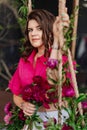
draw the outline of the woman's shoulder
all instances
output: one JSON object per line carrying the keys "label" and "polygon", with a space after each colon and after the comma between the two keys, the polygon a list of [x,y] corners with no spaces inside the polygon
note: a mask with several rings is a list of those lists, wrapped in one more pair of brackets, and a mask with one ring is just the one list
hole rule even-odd
{"label": "woman's shoulder", "polygon": [[18,64],[19,62],[19,64],[24,62],[25,61],[23,57],[20,57]]}
{"label": "woman's shoulder", "polygon": [[19,67],[23,65],[24,63],[25,65],[27,61],[22,57],[20,57],[18,64]]}

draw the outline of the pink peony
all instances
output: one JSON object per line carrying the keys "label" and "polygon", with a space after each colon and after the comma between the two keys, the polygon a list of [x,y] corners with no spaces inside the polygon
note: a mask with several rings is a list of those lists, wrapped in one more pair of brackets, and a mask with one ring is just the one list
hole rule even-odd
{"label": "pink peony", "polygon": [[64,97],[71,97],[75,96],[75,94],[74,90],[72,86],[63,86],[63,88],[62,93]]}
{"label": "pink peony", "polygon": [[83,109],[87,109],[87,101],[83,101],[82,104]]}
{"label": "pink peony", "polygon": [[11,123],[10,118],[11,120],[12,114],[10,111],[4,118],[4,120],[6,124],[7,125]]}
{"label": "pink peony", "polygon": [[66,72],[66,78],[67,78],[71,81],[72,80],[71,73],[70,72]]}
{"label": "pink peony", "polygon": [[66,55],[63,55],[62,59],[63,65],[67,63],[68,61],[68,59]]}
{"label": "pink peony", "polygon": [[65,124],[64,124],[62,128],[62,130],[74,130],[72,127]]}
{"label": "pink peony", "polygon": [[44,128],[47,128],[48,126],[48,121],[44,121],[43,124]]}
{"label": "pink peony", "polygon": [[9,102],[5,105],[4,110],[4,111],[7,115],[8,114],[12,107],[12,106],[11,102]]}
{"label": "pink peony", "polygon": [[73,65],[75,70],[76,70],[76,65],[77,65],[76,61],[73,61]]}
{"label": "pink peony", "polygon": [[26,101],[30,101],[31,98],[33,93],[32,92],[32,86],[33,88],[32,84],[28,84],[30,85],[26,85],[26,86],[22,92],[23,99]]}
{"label": "pink peony", "polygon": [[52,69],[53,69],[57,66],[58,62],[58,60],[56,59],[51,59],[49,58],[47,62],[47,66]]}
{"label": "pink peony", "polygon": [[20,110],[18,114],[19,119],[23,121],[27,120],[26,119],[22,110]]}
{"label": "pink peony", "polygon": [[33,77],[33,82],[36,84],[41,84],[42,80],[42,77],[38,75]]}
{"label": "pink peony", "polygon": [[83,101],[82,104],[83,112],[86,113],[87,113],[87,101]]}

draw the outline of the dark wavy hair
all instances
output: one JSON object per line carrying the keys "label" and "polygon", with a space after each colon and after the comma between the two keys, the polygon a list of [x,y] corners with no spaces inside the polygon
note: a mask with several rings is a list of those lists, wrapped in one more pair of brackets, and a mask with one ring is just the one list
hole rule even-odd
{"label": "dark wavy hair", "polygon": [[55,16],[46,10],[40,9],[36,9],[34,10],[30,13],[29,14],[27,20],[26,31],[25,29],[26,42],[24,44],[24,50],[22,54],[23,57],[26,58],[27,58],[32,51],[34,47],[32,46],[29,40],[28,33],[28,22],[33,19],[37,21],[37,22],[40,26],[41,27],[43,32],[42,39],[45,46],[45,56],[48,56],[49,54],[49,45],[50,43],[50,47],[53,43],[53,24],[55,20]]}

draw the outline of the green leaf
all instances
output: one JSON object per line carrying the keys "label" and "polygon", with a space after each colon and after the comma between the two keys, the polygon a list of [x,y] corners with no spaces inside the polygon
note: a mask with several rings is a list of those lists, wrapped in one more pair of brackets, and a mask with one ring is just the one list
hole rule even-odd
{"label": "green leaf", "polygon": [[87,98],[87,94],[80,94],[80,95],[76,100],[77,103],[81,102]]}
{"label": "green leaf", "polygon": [[22,16],[26,18],[27,16],[27,11],[28,13],[27,7],[23,5],[24,6],[21,6],[18,13],[22,15]]}
{"label": "green leaf", "polygon": [[57,85],[59,83],[57,81],[52,78],[48,77],[48,81],[49,80],[53,82],[53,84]]}
{"label": "green leaf", "polygon": [[55,92],[56,88],[55,87],[50,89],[46,92]]}
{"label": "green leaf", "polygon": [[42,125],[41,127],[39,122],[38,125],[36,121],[35,121],[33,123],[38,130],[42,130]]}

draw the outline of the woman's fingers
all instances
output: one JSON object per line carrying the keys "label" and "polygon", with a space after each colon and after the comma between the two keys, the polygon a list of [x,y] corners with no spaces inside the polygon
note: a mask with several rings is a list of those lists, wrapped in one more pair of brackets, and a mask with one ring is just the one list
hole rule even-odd
{"label": "woman's fingers", "polygon": [[25,115],[29,116],[33,115],[36,109],[35,105],[34,105],[30,103],[25,102],[24,104],[23,111]]}
{"label": "woman's fingers", "polygon": [[[60,25],[62,25],[62,27],[66,27],[66,30],[68,28],[70,23],[69,16],[67,13],[67,8],[65,8],[65,12],[60,15],[62,16],[59,17],[57,16],[55,21],[53,25],[53,28],[54,40],[56,39],[57,42],[59,37],[60,32],[59,31],[61,30],[61,26]],[[61,21],[61,24],[60,23]]]}
{"label": "woman's fingers", "polygon": [[69,27],[70,19],[69,21],[69,16],[67,12],[67,8],[65,8],[65,11],[61,14],[61,18],[63,23],[63,26],[68,27]]}
{"label": "woman's fingers", "polygon": [[55,21],[53,25],[53,32],[55,36],[58,32],[59,30],[59,21],[60,21],[58,16],[57,16]]}
{"label": "woman's fingers", "polygon": [[65,12],[67,13],[67,9],[68,10],[66,6],[65,8]]}

